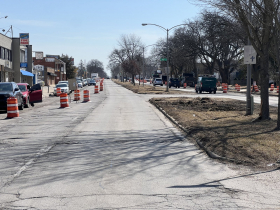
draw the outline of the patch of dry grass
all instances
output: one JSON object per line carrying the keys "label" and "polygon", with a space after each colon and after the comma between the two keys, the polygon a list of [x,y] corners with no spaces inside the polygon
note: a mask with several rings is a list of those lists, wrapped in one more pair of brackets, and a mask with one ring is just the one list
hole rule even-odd
{"label": "patch of dry grass", "polygon": [[181,91],[177,91],[170,89],[169,88],[169,92],[166,92],[166,86],[153,86],[145,84],[144,87],[142,82],[139,86],[139,83],[136,83],[134,86],[132,83],[128,82],[121,82],[118,80],[112,80],[116,83],[123,86],[124,87],[136,93],[141,94],[186,94],[185,92]]}
{"label": "patch of dry grass", "polygon": [[276,127],[277,111],[276,107],[271,107],[270,112],[272,120],[251,122],[258,117],[259,109],[259,105],[255,105],[255,114],[250,116],[245,116],[245,112],[246,102],[229,99],[192,98],[183,98],[163,98],[151,99],[151,103],[155,103],[161,107],[181,125],[187,129],[189,136],[200,140],[204,146],[208,148],[211,151],[221,156],[237,160],[235,161],[246,165],[264,167],[269,163],[275,163],[280,157],[280,132],[273,129]]}

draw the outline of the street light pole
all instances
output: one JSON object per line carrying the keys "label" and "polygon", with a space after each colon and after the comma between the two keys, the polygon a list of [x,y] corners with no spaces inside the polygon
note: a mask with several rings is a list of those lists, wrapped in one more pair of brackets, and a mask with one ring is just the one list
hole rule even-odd
{"label": "street light pole", "polygon": [[167,31],[167,81],[166,88],[166,92],[169,92],[169,73],[170,75],[169,68],[169,42],[168,35],[169,29],[165,30]]}
{"label": "street light pole", "polygon": [[144,53],[145,47],[143,47],[143,88],[144,86],[144,64],[145,60]]}
{"label": "street light pole", "polygon": [[169,44],[168,37],[169,31],[176,27],[184,25],[189,25],[187,24],[181,24],[174,26],[169,29],[168,29],[156,24],[144,23],[142,23],[142,26],[150,25],[154,25],[163,29],[167,32],[167,81],[166,92],[169,92],[169,72],[170,74],[169,69]]}

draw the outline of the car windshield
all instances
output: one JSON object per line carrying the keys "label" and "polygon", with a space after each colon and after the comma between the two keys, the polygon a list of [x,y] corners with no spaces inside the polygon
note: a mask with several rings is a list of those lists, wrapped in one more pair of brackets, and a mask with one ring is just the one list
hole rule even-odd
{"label": "car windshield", "polygon": [[0,84],[0,91],[13,91],[12,84],[7,84],[3,83],[5,84]]}
{"label": "car windshield", "polygon": [[89,81],[94,83],[95,81],[96,80],[91,80]]}
{"label": "car windshield", "polygon": [[58,84],[68,84],[68,81],[59,81]]}
{"label": "car windshield", "polygon": [[156,81],[163,81],[160,79],[156,79]]}
{"label": "car windshield", "polygon": [[18,85],[19,89],[23,92],[27,90],[25,85]]}
{"label": "car windshield", "polygon": [[81,83],[81,80],[77,80],[77,83]]}
{"label": "car windshield", "polygon": [[57,84],[56,87],[68,87],[68,85],[64,83],[64,85],[62,82],[61,84]]}

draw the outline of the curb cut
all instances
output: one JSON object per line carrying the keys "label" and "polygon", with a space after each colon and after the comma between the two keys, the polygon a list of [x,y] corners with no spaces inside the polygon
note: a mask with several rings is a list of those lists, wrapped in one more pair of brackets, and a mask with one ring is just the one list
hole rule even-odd
{"label": "curb cut", "polygon": [[[209,157],[215,159],[226,161],[233,162],[238,162],[236,163],[240,162],[233,159],[231,159],[224,157],[220,156],[210,151],[204,146],[202,144],[197,138],[196,141],[196,142],[200,148],[204,150]],[[166,113],[160,106],[155,103],[151,103],[151,100],[148,101],[152,104],[163,114],[173,123],[177,126],[183,131],[186,133],[189,131],[182,126],[173,118]]]}

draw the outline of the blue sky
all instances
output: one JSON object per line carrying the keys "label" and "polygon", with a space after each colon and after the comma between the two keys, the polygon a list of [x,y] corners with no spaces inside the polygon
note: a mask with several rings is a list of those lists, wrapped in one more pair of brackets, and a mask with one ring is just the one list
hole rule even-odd
{"label": "blue sky", "polygon": [[[155,26],[147,26],[143,27],[141,23],[151,23],[160,25],[166,28],[170,28],[179,24],[183,24],[185,20],[197,18],[202,8],[192,4],[187,0],[143,0],[139,1],[133,0],[81,0],[77,1],[67,0],[50,0],[46,1],[36,0],[1,0],[0,18],[7,15],[9,17],[0,19],[0,28],[8,29],[12,24],[13,30],[13,36],[18,37],[20,33],[29,33],[30,39],[30,43],[33,47],[33,51],[42,51],[46,54],[62,55],[62,53],[74,57],[76,66],[82,60],[87,62],[92,59],[98,59],[103,63],[105,70],[108,63],[108,56],[115,47],[118,47],[118,41],[123,34],[127,35],[134,34],[141,38],[141,41],[146,45],[154,44],[158,39],[166,37],[166,32]],[[6,34],[11,37],[11,32]]]}

